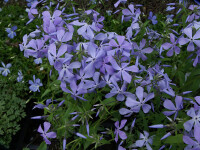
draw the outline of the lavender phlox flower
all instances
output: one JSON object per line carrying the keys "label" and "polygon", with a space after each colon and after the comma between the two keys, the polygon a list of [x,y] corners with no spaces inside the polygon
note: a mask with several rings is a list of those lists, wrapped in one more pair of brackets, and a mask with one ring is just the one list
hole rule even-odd
{"label": "lavender phlox flower", "polygon": [[132,54],[139,56],[139,58],[141,58],[144,62],[147,58],[144,54],[148,53],[146,54],[148,54],[152,52],[154,50],[150,47],[144,48],[146,44],[146,40],[144,39],[143,38],[141,42],[140,40],[140,46],[137,45],[137,43],[133,43],[134,49],[135,50],[137,51],[132,51]]}
{"label": "lavender phlox flower", "polygon": [[29,88],[31,91],[36,92],[36,91],[40,92],[39,87],[44,85],[41,83],[39,78],[35,79],[35,75],[33,75],[33,81],[31,80],[29,80],[30,87]]}
{"label": "lavender phlox flower", "polygon": [[17,26],[13,26],[10,28],[6,28],[6,32],[8,33],[8,37],[12,39],[16,36],[16,32],[13,31],[17,30]]}
{"label": "lavender phlox flower", "polygon": [[121,146],[123,143],[123,142],[122,140],[118,146],[118,150],[126,150],[126,148],[124,148]]}
{"label": "lavender phlox flower", "polygon": [[[139,33],[140,29],[139,24],[138,23],[134,23],[132,22],[131,26],[127,28],[126,36],[128,39],[132,38],[133,32],[134,29],[136,33],[135,32],[134,37]],[[130,42],[130,41],[129,40],[129,42]]]}
{"label": "lavender phlox flower", "polygon": [[65,82],[61,82],[61,86],[60,84],[62,90],[67,93],[70,93],[72,98],[75,100],[78,98],[78,99],[82,100],[87,101],[87,100],[80,96],[78,95],[85,95],[83,94],[87,93],[87,89],[84,88],[84,83],[82,82],[77,85],[76,81],[74,80],[73,79],[70,83],[70,86],[71,92],[68,88],[67,90],[66,84]]}
{"label": "lavender phlox flower", "polygon": [[150,10],[148,19],[152,21],[152,25],[153,23],[154,25],[158,23],[157,19],[156,21],[157,17],[155,15],[153,16],[152,10],[151,12]]}
{"label": "lavender phlox flower", "polygon": [[96,11],[92,9],[88,10],[85,11],[85,12],[87,15],[94,14],[100,15],[101,14]]}
{"label": "lavender phlox flower", "polygon": [[200,22],[198,22],[195,20],[191,22],[186,28],[193,28],[194,27],[197,31],[200,27]]}
{"label": "lavender phlox flower", "polygon": [[103,23],[104,17],[102,16],[99,18],[97,18],[98,14],[94,13],[93,16],[94,22],[93,23],[96,28],[96,32],[97,30],[99,32],[103,27]]}
{"label": "lavender phlox flower", "polygon": [[88,92],[93,92],[95,89],[99,88],[103,88],[106,84],[106,82],[102,80],[100,81],[99,82],[100,77],[100,73],[99,72],[95,72],[93,76],[93,81],[89,80],[85,82],[85,86],[87,90],[88,88]]}
{"label": "lavender phlox flower", "polygon": [[116,129],[115,130],[114,134],[116,135],[115,138],[115,139],[116,144],[118,140],[118,136],[123,140],[127,139],[127,136],[125,132],[121,131],[121,130],[125,125],[127,121],[125,118],[124,120],[122,120],[120,125],[119,126],[119,121],[116,121],[115,124]]}
{"label": "lavender phlox flower", "polygon": [[114,56],[116,52],[118,54],[120,51],[124,57],[125,56],[129,57],[130,55],[130,51],[132,48],[131,44],[127,41],[126,41],[124,36],[121,36],[117,35],[117,42],[113,39],[110,40],[109,45],[110,46],[113,48],[114,49],[112,49],[108,51],[107,50],[107,55],[109,55]]}
{"label": "lavender phlox flower", "polygon": [[192,130],[193,126],[195,127],[199,127],[200,130],[200,110],[196,111],[195,110],[193,107],[191,108],[189,108],[191,109],[187,111],[187,115],[191,117],[192,117],[192,119],[187,121],[187,122],[184,123],[184,127],[187,132],[188,130],[188,132]]}
{"label": "lavender phlox flower", "polygon": [[196,5],[190,5],[188,9],[193,12],[192,14],[187,17],[186,22],[193,22],[191,21],[196,20],[200,18],[200,13],[199,12],[200,6]]}
{"label": "lavender phlox flower", "polygon": [[200,141],[200,135],[199,137],[200,133],[200,128],[199,127],[195,127],[194,130],[194,138],[192,138],[187,135],[183,135],[183,142],[187,144],[188,144],[185,148],[184,150],[199,150],[200,148],[200,143],[199,145]]}
{"label": "lavender phlox flower", "polygon": [[44,122],[44,131],[41,126],[41,124],[39,127],[37,131],[40,133],[44,140],[46,144],[51,144],[51,142],[47,139],[50,138],[56,138],[56,133],[54,132],[48,132],[47,134],[47,132],[50,128],[51,124],[48,122]]}
{"label": "lavender phlox flower", "polygon": [[171,49],[167,52],[167,56],[171,57],[174,53],[175,52],[177,54],[181,53],[180,52],[180,48],[177,46],[176,45],[178,44],[178,40],[175,40],[175,35],[172,33],[170,33],[170,39],[171,43],[166,43],[162,44],[162,47],[165,49]]}
{"label": "lavender phlox flower", "polygon": [[49,26],[51,21],[54,25],[57,25],[61,23],[62,19],[61,17],[60,17],[62,13],[60,10],[56,10],[54,11],[52,17],[49,11],[45,11],[42,13],[43,17],[43,22],[45,27],[46,25]]}
{"label": "lavender phlox flower", "polygon": [[17,81],[20,82],[21,82],[23,78],[23,75],[20,69],[18,72],[18,74]]}
{"label": "lavender phlox flower", "polygon": [[164,111],[163,114],[167,116],[169,116],[175,113],[174,117],[174,121],[175,120],[178,114],[178,111],[182,109],[183,107],[182,97],[180,96],[176,96],[175,99],[176,107],[172,102],[172,101],[167,99],[167,100],[164,101],[163,106],[167,109],[172,110],[170,111]]}
{"label": "lavender phlox flower", "polygon": [[121,79],[121,78],[125,81],[129,83],[131,82],[132,78],[132,76],[127,72],[131,72],[135,73],[138,72],[139,69],[138,68],[136,65],[129,66],[128,67],[129,63],[121,63],[121,67],[118,65],[114,58],[112,58],[110,59],[110,63],[111,63],[113,68],[117,71],[119,71],[115,74],[114,74],[115,76]]}
{"label": "lavender phlox flower", "polygon": [[41,30],[36,29],[35,31],[31,32],[28,36],[28,37],[35,38],[40,36]]}
{"label": "lavender phlox flower", "polygon": [[128,1],[126,0],[118,0],[114,5],[115,8],[118,7],[119,4],[122,3],[126,3]]}
{"label": "lavender phlox flower", "polygon": [[174,15],[167,15],[166,18],[167,16],[166,22],[168,23],[173,22],[173,19]]}
{"label": "lavender phlox flower", "polygon": [[28,8],[29,7],[31,7],[34,2],[39,2],[36,0],[26,0]]}
{"label": "lavender phlox flower", "polygon": [[108,74],[104,74],[106,75],[102,76],[102,80],[104,80],[109,87],[113,88],[114,86],[112,82],[112,80],[115,80],[112,78],[117,78],[114,76],[112,76]]}
{"label": "lavender phlox flower", "polygon": [[192,28],[185,28],[183,31],[184,34],[187,35],[188,38],[184,38],[184,37],[179,38],[179,43],[180,45],[184,45],[188,43],[189,41],[188,47],[187,45],[187,50],[189,51],[193,51],[195,50],[194,43],[199,47],[200,47],[200,40],[196,40],[200,38],[200,30],[197,31],[193,37],[192,34]]}
{"label": "lavender phlox flower", "polygon": [[37,58],[35,59],[34,60],[35,64],[42,64],[42,58]]}
{"label": "lavender phlox flower", "polygon": [[[58,52],[56,46],[53,42],[52,44],[50,44],[48,52],[48,58],[50,65],[54,65],[55,68],[61,68],[62,66],[62,61],[66,60],[65,61],[67,60],[65,59],[70,60],[72,57],[72,55],[66,53],[66,55],[65,52],[67,51],[67,46],[63,44],[64,45],[61,45],[59,49],[58,48]],[[59,58],[63,55],[64,55],[65,53],[66,58],[67,59],[63,58]]]}
{"label": "lavender phlox flower", "polygon": [[70,24],[77,26],[81,26],[77,31],[79,35],[85,36],[84,37],[84,39],[87,35],[88,37],[89,38],[91,39],[94,38],[94,32],[92,31],[96,31],[96,28],[94,24],[90,25],[86,24],[88,23],[83,23],[78,21],[74,21],[71,23]]}
{"label": "lavender phlox flower", "polygon": [[200,48],[199,51],[198,49],[196,53],[197,55],[193,62],[193,66],[196,67],[198,62],[199,64],[200,62]]}
{"label": "lavender phlox flower", "polygon": [[[48,39],[50,39],[50,41],[51,44],[53,40],[55,43],[56,35],[55,34],[57,30],[56,27],[53,22],[50,22],[49,25],[43,25],[43,30],[49,35],[44,35],[45,38],[45,36],[49,38]],[[54,38],[51,39],[50,38],[52,36],[54,35]]]}
{"label": "lavender phlox flower", "polygon": [[137,140],[135,144],[136,147],[141,147],[145,146],[147,149],[148,150],[152,150],[151,146],[149,146],[153,144],[153,136],[150,136],[149,138],[149,133],[146,131],[144,131],[144,134],[140,133],[140,140]]}
{"label": "lavender phlox flower", "polygon": [[84,68],[81,67],[79,71],[77,71],[79,72],[75,74],[76,79],[79,80],[81,80],[79,81],[85,83],[90,77],[93,77],[91,75],[84,72]]}
{"label": "lavender phlox flower", "polygon": [[167,6],[166,11],[170,11],[175,9],[175,7],[171,6]]}
{"label": "lavender phlox flower", "polygon": [[[141,107],[142,107],[144,113],[148,113],[150,111],[151,107],[152,106],[148,104],[144,104],[148,101],[154,98],[154,93],[148,93],[150,94],[145,93],[143,87],[140,87],[140,86],[136,88],[136,96],[135,95],[129,96],[127,97],[126,102],[126,106],[129,107],[136,112],[139,112]],[[139,103],[136,99],[138,98],[139,99]],[[137,98],[135,97],[137,96]],[[143,99],[144,98],[146,99]]]}
{"label": "lavender phlox flower", "polygon": [[32,56],[36,58],[42,57],[44,55],[45,51],[43,48],[44,46],[45,41],[40,39],[35,39],[37,40],[33,39],[28,43],[30,44],[28,44],[30,48],[33,48],[31,49],[26,49],[26,53],[28,56]]}
{"label": "lavender phlox flower", "polygon": [[88,47],[87,48],[87,54],[89,55],[86,60],[87,65],[84,69],[85,73],[93,75],[91,74],[94,74],[95,70],[95,68],[100,68],[102,64],[101,58],[105,55],[105,51],[103,49],[99,48],[98,47],[98,46],[93,43],[89,43]]}
{"label": "lavender phlox flower", "polygon": [[74,32],[73,26],[70,25],[68,26],[69,32],[65,32],[65,30],[58,30],[57,33],[57,38],[59,42],[66,42],[71,40],[73,35],[73,30]]}
{"label": "lavender phlox flower", "polygon": [[114,86],[112,88],[110,92],[111,93],[106,94],[105,97],[107,98],[114,97],[112,96],[117,95],[116,99],[119,101],[123,101],[125,98],[125,96],[129,96],[133,95],[129,92],[126,92],[126,90],[127,82],[124,81],[122,86],[120,87],[122,88],[119,87],[116,81],[116,78],[112,78],[112,80],[111,80]]}
{"label": "lavender phlox flower", "polygon": [[10,63],[9,63],[5,65],[2,61],[1,63],[3,67],[0,67],[0,72],[1,74],[1,71],[3,76],[7,76],[10,72],[9,68],[12,66]]}
{"label": "lavender phlox flower", "polygon": [[32,5],[30,9],[28,10],[28,14],[30,21],[29,22],[33,20],[38,13],[38,9],[37,11],[36,6],[40,3],[36,1],[32,4]]}
{"label": "lavender phlox flower", "polygon": [[69,77],[67,78],[72,78],[74,76],[73,71],[73,69],[76,69],[81,67],[81,63],[77,61],[75,62],[71,62],[71,59],[67,60],[69,59],[67,59],[63,61],[62,64],[62,68],[63,69],[59,70],[59,75],[58,79],[60,80],[65,76]]}
{"label": "lavender phlox flower", "polygon": [[148,35],[148,39],[152,40],[155,39],[159,39],[157,38],[161,37],[161,33],[160,35],[157,31],[154,31],[154,30],[147,27],[146,30],[146,34]]}
{"label": "lavender phlox flower", "polygon": [[104,58],[103,56],[102,63],[102,64],[100,68],[100,72],[104,74],[106,74],[106,73],[110,75],[114,74],[114,68],[110,65],[109,64],[110,60],[109,62],[109,56],[105,56]]}
{"label": "lavender phlox flower", "polygon": [[124,18],[122,21],[125,20],[123,21],[128,21],[132,18],[133,19],[132,22],[133,23],[137,22],[138,20],[139,15],[140,17],[141,12],[139,8],[137,9],[135,9],[133,4],[131,4],[127,7],[130,9],[123,9],[122,12],[125,17]]}

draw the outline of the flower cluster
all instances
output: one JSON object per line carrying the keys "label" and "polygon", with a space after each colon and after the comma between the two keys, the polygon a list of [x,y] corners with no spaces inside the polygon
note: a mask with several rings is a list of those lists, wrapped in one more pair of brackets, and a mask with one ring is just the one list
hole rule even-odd
{"label": "flower cluster", "polygon": [[[131,148],[145,147],[150,150],[153,143],[153,138],[158,135],[150,136],[152,128],[165,128],[162,133],[161,140],[168,138],[178,132],[183,136],[183,142],[188,145],[185,149],[192,149],[199,148],[199,138],[198,134],[200,130],[199,121],[199,97],[192,98],[184,97],[191,92],[185,91],[177,90],[177,86],[181,84],[176,85],[173,79],[174,75],[179,73],[175,65],[175,73],[169,74],[168,68],[172,65],[164,63],[171,57],[176,58],[178,55],[190,53],[193,54],[189,58],[194,67],[198,66],[200,53],[200,33],[199,26],[197,22],[200,16],[197,12],[200,6],[192,5],[187,8],[193,12],[184,21],[185,26],[175,24],[173,20],[173,16],[168,16],[166,21],[163,25],[167,24],[168,32],[162,33],[153,29],[159,22],[151,11],[146,24],[142,22],[140,6],[131,4],[126,8],[122,10],[122,21],[129,22],[130,24],[126,31],[125,35],[120,35],[114,32],[109,32],[104,29],[104,17],[94,10],[88,10],[83,13],[77,13],[74,8],[72,14],[68,13],[60,2],[53,11],[48,7],[53,7],[52,3],[40,10],[36,8],[44,1],[35,1],[27,12],[31,23],[36,18],[42,20],[42,25],[36,27],[38,28],[29,34],[24,35],[22,44],[20,44],[20,50],[24,52],[25,58],[34,57],[37,64],[44,63],[41,61],[47,59],[50,65],[58,74],[57,78],[60,82],[60,86],[63,93],[70,95],[73,100],[81,100],[83,104],[90,100],[87,95],[101,91],[104,93],[103,98],[107,99],[114,98],[117,103],[115,107],[121,116],[115,120],[115,142],[119,142],[119,136],[122,141],[119,145],[120,149],[126,149],[122,147],[128,147],[127,141],[131,138],[133,127],[136,127],[138,122],[134,121],[131,125],[130,132],[122,131],[126,129],[125,125],[130,126],[129,121],[134,117],[139,118],[143,117],[145,123],[145,115],[153,115],[158,111],[170,121],[170,125],[157,124],[146,129],[142,129],[144,134],[140,133],[140,139],[135,139]],[[69,114],[76,116],[71,118],[72,122],[77,120],[80,116],[80,122],[86,126],[87,136],[78,132],[69,131],[75,135],[85,139],[89,138],[94,139],[99,139],[90,134],[88,119],[93,117],[86,113],[82,114],[81,110],[77,106],[77,110]],[[48,145],[51,142],[46,138],[56,138],[55,132],[46,133],[50,127],[50,123],[44,122],[44,132],[40,126],[38,130]],[[39,79],[35,79],[35,74],[32,81],[29,81],[31,91],[39,91],[39,87],[42,86]],[[92,110],[87,111],[95,112],[99,106],[96,116],[97,117],[105,107],[97,103]],[[180,4],[172,3],[168,5],[174,8],[166,8],[169,12],[175,8],[185,7]],[[188,110],[187,115],[193,119],[187,120],[179,115],[184,113],[184,109]],[[115,7],[126,2],[126,0],[119,0],[114,5]],[[63,139],[63,147],[65,150],[66,142],[66,135],[62,135]],[[71,123],[69,126],[73,129],[81,125]],[[179,18],[185,12],[180,9],[177,13]],[[183,119],[186,121],[180,130],[177,126],[182,123]],[[42,109],[50,107],[48,102],[47,106],[41,105]],[[49,116],[39,116],[40,120]],[[152,28],[145,27],[149,22]],[[54,107],[50,112],[55,111],[58,107]],[[102,135],[98,142],[104,139]],[[107,134],[108,132],[101,132],[101,134]],[[173,120],[168,117],[173,115]],[[162,149],[167,145],[164,145],[160,148]],[[65,123],[64,128],[69,124]],[[183,27],[180,29],[176,26]],[[59,117],[58,113],[55,118]],[[39,108],[39,104],[35,106]]]}

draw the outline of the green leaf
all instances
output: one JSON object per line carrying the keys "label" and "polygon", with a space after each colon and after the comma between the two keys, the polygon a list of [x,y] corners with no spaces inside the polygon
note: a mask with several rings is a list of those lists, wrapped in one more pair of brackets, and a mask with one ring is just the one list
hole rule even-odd
{"label": "green leaf", "polygon": [[41,98],[42,98],[47,95],[47,94],[51,92],[51,90],[50,89],[46,89],[44,93],[42,94]]}
{"label": "green leaf", "polygon": [[40,145],[38,149],[36,150],[47,150],[47,146],[45,142],[43,141]]}
{"label": "green leaf", "polygon": [[177,134],[176,136],[172,136],[168,137],[165,141],[165,143],[174,144],[179,144],[183,143],[183,135],[181,134]]}

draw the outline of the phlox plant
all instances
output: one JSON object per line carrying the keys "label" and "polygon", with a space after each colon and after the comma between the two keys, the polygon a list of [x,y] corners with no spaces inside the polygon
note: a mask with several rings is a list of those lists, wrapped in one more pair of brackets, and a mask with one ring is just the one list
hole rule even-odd
{"label": "phlox plant", "polygon": [[[44,67],[48,74],[47,81],[41,81],[47,83],[46,88],[39,99],[34,109],[40,109],[44,110],[44,114],[40,116],[33,116],[32,119],[40,119],[44,120],[44,129],[39,125],[38,132],[45,141],[41,143],[40,147],[50,148],[55,144],[60,146],[59,149],[95,149],[106,144],[112,144],[112,149],[118,148],[119,150],[132,149],[183,149],[187,150],[192,149],[200,149],[199,142],[200,135],[196,135],[200,129],[199,122],[199,100],[198,96],[199,92],[200,78],[199,60],[200,52],[200,38],[199,33],[200,24],[199,5],[184,5],[184,2],[177,2],[171,3],[166,6],[167,15],[171,15],[173,10],[176,12],[171,17],[163,15],[157,15],[152,13],[144,14],[141,9],[142,6],[123,0],[116,1],[114,4],[115,10],[111,16],[106,15],[93,9],[83,10],[78,9],[76,3],[68,1],[48,1],[40,0],[33,3],[28,11],[29,20],[27,24],[38,22],[36,30],[25,34],[23,38],[23,42],[19,45],[21,50],[26,58],[42,59],[38,64]],[[31,86],[30,89],[35,92],[42,86],[39,79],[35,79],[36,73],[34,76],[34,82],[30,81]],[[116,31],[108,31],[110,27],[106,26],[108,21]],[[167,8],[169,6],[175,9]]]}

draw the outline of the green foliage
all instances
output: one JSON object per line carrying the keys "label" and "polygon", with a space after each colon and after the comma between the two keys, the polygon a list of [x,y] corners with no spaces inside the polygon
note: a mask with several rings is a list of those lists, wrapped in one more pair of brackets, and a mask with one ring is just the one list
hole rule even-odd
{"label": "green foliage", "polygon": [[0,144],[5,146],[8,147],[9,147],[9,143],[11,142],[13,134],[14,136],[20,128],[20,127],[19,123],[21,119],[25,117],[25,113],[24,111],[26,104],[25,100],[21,99],[19,96],[24,87],[24,85],[19,83],[20,84],[15,84],[14,81],[12,81],[6,80],[6,78],[0,76],[0,120]]}

